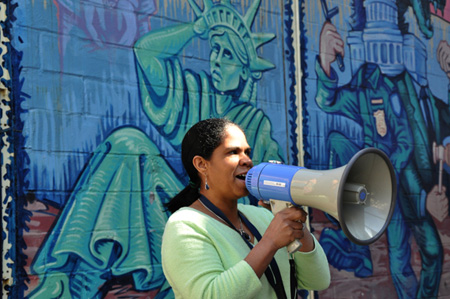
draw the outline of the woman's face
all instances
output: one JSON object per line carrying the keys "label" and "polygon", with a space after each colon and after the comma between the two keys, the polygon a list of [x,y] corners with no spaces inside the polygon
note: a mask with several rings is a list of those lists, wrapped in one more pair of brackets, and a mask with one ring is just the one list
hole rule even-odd
{"label": "woman's face", "polygon": [[208,198],[212,198],[236,200],[249,194],[245,184],[245,177],[248,171],[253,165],[250,155],[251,149],[247,142],[246,137],[242,131],[236,126],[232,125],[227,127],[223,141],[214,151],[209,161],[207,161],[207,181],[210,188],[207,193]]}
{"label": "woman's face", "polygon": [[220,36],[216,35],[211,38],[210,68],[213,85],[218,91],[223,92],[234,90],[238,88],[241,78],[246,80],[244,66],[237,57],[229,40],[228,33]]}

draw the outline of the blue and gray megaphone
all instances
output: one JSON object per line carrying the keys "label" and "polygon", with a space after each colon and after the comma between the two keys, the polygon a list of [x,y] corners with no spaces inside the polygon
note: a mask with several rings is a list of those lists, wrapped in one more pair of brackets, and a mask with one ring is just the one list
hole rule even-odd
{"label": "blue and gray megaphone", "polygon": [[[393,166],[385,153],[375,148],[365,148],[352,157],[349,163],[339,168],[328,170],[312,170],[302,167],[271,163],[262,163],[250,169],[246,177],[246,186],[250,193],[257,198],[270,203],[274,215],[284,209],[293,206],[306,206],[322,210],[338,220],[344,233],[353,242],[360,245],[367,245],[373,243],[383,234],[389,223],[395,206],[397,185]],[[301,242],[297,240],[287,246],[290,253],[297,251],[301,246]]]}

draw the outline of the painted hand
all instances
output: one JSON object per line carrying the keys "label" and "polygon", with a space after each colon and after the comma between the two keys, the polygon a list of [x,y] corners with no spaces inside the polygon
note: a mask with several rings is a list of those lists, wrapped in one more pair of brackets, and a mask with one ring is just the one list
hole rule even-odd
{"label": "painted hand", "polygon": [[319,55],[321,67],[329,77],[331,73],[331,63],[335,61],[338,53],[344,58],[344,43],[342,39],[335,26],[329,22],[325,22],[324,26],[322,28],[320,35],[319,49],[320,51]]}
{"label": "painted hand", "polygon": [[436,184],[427,196],[426,201],[426,208],[430,214],[440,222],[442,222],[448,215],[448,206],[449,202],[445,192],[446,192],[446,187],[442,185],[442,192],[439,193],[439,188]]}
{"label": "painted hand", "polygon": [[446,74],[450,81],[450,46],[447,41],[446,41],[441,40],[439,44],[437,50],[437,60],[440,64],[441,68]]}
{"label": "painted hand", "polygon": [[[195,1],[196,0],[188,0],[189,3],[195,14],[197,18],[195,22],[194,23],[194,31],[199,37],[203,39],[207,39],[208,37],[209,28],[208,27],[204,17],[204,11],[202,11],[198,5]],[[206,6],[204,2],[205,7],[205,11],[212,4],[207,4]]]}

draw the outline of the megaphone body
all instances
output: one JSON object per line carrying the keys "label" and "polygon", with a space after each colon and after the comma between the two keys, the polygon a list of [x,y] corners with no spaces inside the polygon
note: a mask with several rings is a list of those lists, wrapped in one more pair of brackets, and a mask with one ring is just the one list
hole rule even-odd
{"label": "megaphone body", "polygon": [[[271,163],[262,163],[249,170],[246,177],[246,186],[250,193],[257,198],[270,202],[273,214],[292,206],[306,206],[322,210],[337,219],[347,237],[353,242],[360,245],[369,245],[381,237],[388,225],[392,216],[395,204],[397,187],[394,169],[387,155],[379,149],[373,148],[366,148],[354,155],[347,165],[332,170],[312,170],[302,167]],[[288,251],[292,253],[299,249],[301,245],[300,241],[295,241],[288,246]]]}

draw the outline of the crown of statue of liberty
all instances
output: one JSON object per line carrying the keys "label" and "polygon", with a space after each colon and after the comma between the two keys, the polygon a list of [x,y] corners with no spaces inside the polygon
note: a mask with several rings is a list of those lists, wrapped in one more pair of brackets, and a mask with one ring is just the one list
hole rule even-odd
{"label": "crown of statue of liberty", "polygon": [[197,17],[202,15],[209,29],[212,30],[222,27],[231,30],[242,42],[246,48],[249,58],[249,69],[253,72],[263,72],[275,68],[275,65],[268,61],[258,56],[256,50],[261,46],[267,43],[273,39],[275,35],[271,33],[252,33],[251,28],[260,4],[261,0],[256,0],[252,3],[244,17],[241,16],[238,11],[234,8],[229,0],[222,0],[216,4],[211,0],[203,0],[204,6],[203,12],[194,0],[188,0]]}

